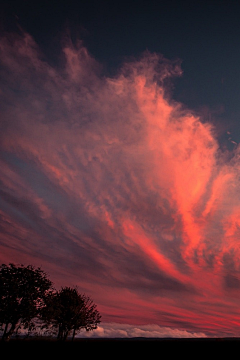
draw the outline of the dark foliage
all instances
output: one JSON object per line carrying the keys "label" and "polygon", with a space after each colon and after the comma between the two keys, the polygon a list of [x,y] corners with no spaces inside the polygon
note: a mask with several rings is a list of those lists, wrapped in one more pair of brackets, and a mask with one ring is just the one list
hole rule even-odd
{"label": "dark foliage", "polygon": [[58,340],[66,340],[68,336],[72,332],[72,341],[77,332],[84,328],[85,330],[89,331],[97,328],[101,318],[96,306],[88,296],[81,294],[74,288],[67,287],[63,288],[59,291],[54,290],[51,282],[40,268],[35,268],[30,265],[27,266],[10,264],[8,265],[2,264],[0,267],[0,326],[3,332],[2,339],[6,341],[10,339],[14,332],[17,333],[18,329],[23,328],[29,332],[35,329],[36,319],[40,320],[42,325],[42,329],[46,329],[51,332],[58,332]]}
{"label": "dark foliage", "polygon": [[17,266],[13,264],[6,265],[2,264],[0,268],[0,325],[3,330],[2,340],[9,340],[13,333],[22,326],[26,329],[30,330],[34,327],[33,318],[37,317],[44,304],[46,297],[52,286],[52,282],[47,277],[45,273],[39,268],[35,268],[30,265],[26,267],[22,265]]}
{"label": "dark foliage", "polygon": [[73,340],[77,332],[83,329],[89,331],[97,328],[97,326],[100,322],[101,317],[93,301],[87,296],[78,293],[77,289],[68,287],[63,287],[60,291],[50,294],[46,302],[46,306],[42,310],[42,319],[44,322],[46,327],[51,327],[58,331],[58,340],[66,340],[72,331],[72,340]]}

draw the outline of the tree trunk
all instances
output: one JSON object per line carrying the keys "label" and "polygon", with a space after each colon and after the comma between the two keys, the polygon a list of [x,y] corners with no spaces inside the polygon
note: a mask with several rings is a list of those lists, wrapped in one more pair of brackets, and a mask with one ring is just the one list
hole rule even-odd
{"label": "tree trunk", "polygon": [[6,337],[7,330],[9,323],[7,323],[6,322],[5,327],[2,337],[3,342],[5,339],[5,335]]}
{"label": "tree trunk", "polygon": [[57,337],[58,340],[61,341],[63,337],[63,330],[61,325],[59,325],[59,329]]}
{"label": "tree trunk", "polygon": [[76,329],[74,327],[72,338],[72,342],[74,340],[75,334],[76,333]]}
{"label": "tree trunk", "polygon": [[4,332],[2,339],[4,341],[9,341],[16,327],[16,324],[18,323],[12,323],[10,328],[8,332],[7,331],[8,324],[6,324]]}
{"label": "tree trunk", "polygon": [[63,340],[66,341],[69,331],[67,329],[64,333]]}

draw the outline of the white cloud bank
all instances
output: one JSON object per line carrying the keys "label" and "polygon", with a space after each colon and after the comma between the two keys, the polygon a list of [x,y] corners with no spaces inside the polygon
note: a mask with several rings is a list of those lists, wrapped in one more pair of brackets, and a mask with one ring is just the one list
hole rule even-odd
{"label": "white cloud bank", "polygon": [[91,338],[89,337],[100,338],[125,338],[123,337],[130,338],[138,337],[153,338],[165,338],[169,337],[174,338],[189,338],[206,337],[205,333],[197,332],[189,332],[184,330],[174,329],[167,327],[162,327],[158,325],[153,324],[145,325],[131,325],[127,324],[107,323],[102,323],[97,329],[90,332],[81,332],[77,337],[86,337]]}

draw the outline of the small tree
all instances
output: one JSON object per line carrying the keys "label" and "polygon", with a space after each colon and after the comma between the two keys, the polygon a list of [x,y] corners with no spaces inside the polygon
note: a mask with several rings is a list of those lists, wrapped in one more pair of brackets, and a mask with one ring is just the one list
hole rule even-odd
{"label": "small tree", "polygon": [[42,318],[46,327],[52,326],[53,328],[58,330],[58,340],[65,341],[72,330],[72,340],[73,340],[77,332],[84,328],[88,331],[95,329],[100,322],[101,317],[93,301],[87,296],[78,293],[77,289],[68,287],[64,287],[59,291],[50,295],[46,303],[46,305],[42,310]]}
{"label": "small tree", "polygon": [[25,266],[21,265],[17,266],[13,264],[6,265],[2,264],[0,268],[0,324],[3,330],[2,340],[9,340],[15,330],[20,328],[22,326],[26,329],[30,329],[34,327],[32,319],[38,315],[40,310],[44,303],[47,294],[52,287],[52,282],[47,277],[45,273],[39,268],[35,268],[31,265]]}

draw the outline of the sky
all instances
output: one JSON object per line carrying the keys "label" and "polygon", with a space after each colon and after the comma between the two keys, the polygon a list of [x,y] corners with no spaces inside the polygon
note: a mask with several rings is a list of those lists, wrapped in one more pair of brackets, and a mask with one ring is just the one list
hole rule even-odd
{"label": "sky", "polygon": [[239,104],[240,50],[240,5],[235,1],[130,1],[126,4],[117,1],[3,1],[1,5],[0,38],[0,262],[31,264],[46,271],[56,287],[75,286],[94,300],[102,316],[102,323],[96,331],[83,336],[158,337],[239,336],[240,330],[240,149]]}

